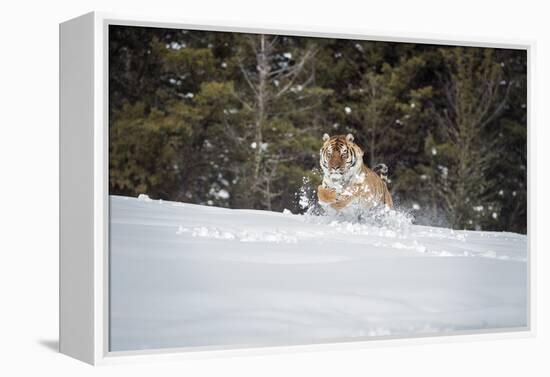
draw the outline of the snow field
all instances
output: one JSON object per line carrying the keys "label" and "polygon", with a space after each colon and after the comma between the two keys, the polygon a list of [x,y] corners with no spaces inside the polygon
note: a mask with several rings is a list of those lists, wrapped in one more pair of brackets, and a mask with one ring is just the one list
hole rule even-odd
{"label": "snow field", "polygon": [[251,210],[234,210],[189,204],[152,200],[145,196],[134,198],[112,196],[110,234],[111,351],[176,347],[237,346],[309,343],[384,336],[413,336],[421,334],[523,327],[527,325],[527,239],[523,234],[463,231],[413,225],[398,213],[393,214],[389,225],[360,224],[328,218]]}

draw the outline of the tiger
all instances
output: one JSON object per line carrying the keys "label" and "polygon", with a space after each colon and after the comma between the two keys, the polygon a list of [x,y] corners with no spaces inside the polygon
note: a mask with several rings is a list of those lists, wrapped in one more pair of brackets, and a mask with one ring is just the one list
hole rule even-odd
{"label": "tiger", "polygon": [[319,204],[323,207],[329,207],[339,211],[347,207],[352,203],[358,203],[361,208],[371,208],[382,205],[393,209],[393,201],[387,186],[387,167],[383,164],[377,165],[373,171],[363,161],[363,151],[354,141],[353,134],[329,136],[326,132],[322,137],[323,145],[320,151],[320,164],[323,174],[322,184],[317,187],[317,193]]}

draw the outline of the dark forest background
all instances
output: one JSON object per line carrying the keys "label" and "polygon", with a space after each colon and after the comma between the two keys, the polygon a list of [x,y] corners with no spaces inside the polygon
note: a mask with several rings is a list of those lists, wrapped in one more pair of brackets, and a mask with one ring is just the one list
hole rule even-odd
{"label": "dark forest background", "polygon": [[398,206],[414,215],[417,223],[465,229],[505,230],[525,233],[527,224],[526,50],[439,46],[433,45],[199,31],[121,26],[109,26],[109,60],[110,194],[135,196],[145,193],[155,198],[234,208],[248,208],[300,212],[297,193],[306,179],[313,188],[321,180],[317,171],[322,133],[337,134],[353,133],[356,141],[365,151],[365,163],[370,166],[383,162],[390,168],[390,189]]}

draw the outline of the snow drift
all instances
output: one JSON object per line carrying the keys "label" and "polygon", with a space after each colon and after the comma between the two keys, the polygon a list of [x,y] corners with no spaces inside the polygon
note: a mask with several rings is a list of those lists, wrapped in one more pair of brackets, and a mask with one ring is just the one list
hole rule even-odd
{"label": "snow drift", "polygon": [[235,210],[155,200],[112,196],[110,202],[110,346],[112,351],[174,347],[231,346],[313,343],[347,339],[386,336],[409,336],[465,330],[480,330],[527,327],[527,239],[523,234],[463,231],[413,225],[400,221],[381,227],[292,214],[252,210]]}

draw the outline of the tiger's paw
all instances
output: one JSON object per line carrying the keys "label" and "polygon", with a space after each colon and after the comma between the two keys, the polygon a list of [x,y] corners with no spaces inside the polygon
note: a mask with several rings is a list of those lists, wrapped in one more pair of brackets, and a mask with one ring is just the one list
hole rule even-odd
{"label": "tiger's paw", "polygon": [[320,185],[317,190],[317,194],[318,198],[321,203],[331,203],[335,201],[337,196],[336,191],[336,190],[329,188],[324,187]]}

